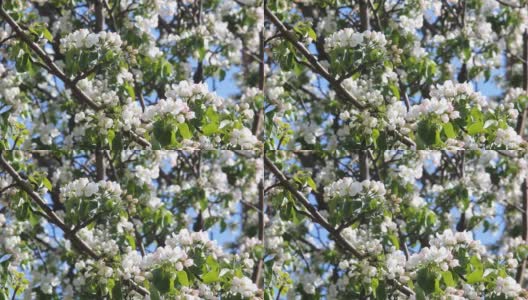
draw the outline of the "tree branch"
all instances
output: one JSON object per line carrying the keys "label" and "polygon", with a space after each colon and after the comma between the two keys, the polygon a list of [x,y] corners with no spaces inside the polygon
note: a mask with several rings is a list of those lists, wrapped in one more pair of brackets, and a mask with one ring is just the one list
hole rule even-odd
{"label": "tree branch", "polygon": [[313,220],[325,228],[328,232],[332,234],[336,239],[344,248],[352,253],[358,258],[362,258],[366,257],[362,254],[346,241],[337,231],[318,211],[315,207],[310,204],[308,199],[301,193],[290,183],[286,177],[268,157],[264,157],[264,161],[266,166],[274,175],[287,190],[291,192],[294,197],[308,210]]}
{"label": "tree branch", "polygon": [[[523,210],[522,217],[522,234],[524,242],[528,244],[528,178],[525,178],[521,186],[522,192],[522,206]],[[523,88],[525,92],[528,93],[528,29],[525,29],[523,35]],[[527,111],[525,106],[523,111],[519,115],[517,122],[517,132],[521,137],[524,135],[526,118]],[[516,276],[517,282],[522,286],[524,278],[524,273],[526,269],[526,257],[519,265]]]}
{"label": "tree branch", "polygon": [[[263,246],[264,240],[264,231],[265,227],[264,220],[264,187],[263,180],[260,180],[258,187],[259,196],[258,225],[258,238]],[[253,282],[259,286],[261,286],[260,282],[263,266],[263,258],[260,258],[257,264],[255,265],[252,277]]]}
{"label": "tree branch", "polygon": [[359,1],[360,11],[360,17],[361,27],[361,31],[366,31],[370,29],[370,21],[368,9],[368,4],[367,0],[361,0]]}
{"label": "tree branch", "polygon": [[96,180],[99,181],[104,180],[104,179],[106,176],[106,170],[104,160],[104,154],[103,150],[97,150],[95,151],[96,169]]}
{"label": "tree branch", "polygon": [[[362,259],[368,258],[365,255],[360,253],[357,249],[341,236],[341,234],[319,213],[317,209],[310,204],[309,200],[290,183],[286,177],[268,157],[264,156],[264,161],[265,165],[274,175],[285,188],[292,193],[292,194],[310,213],[311,219],[326,229],[338,244],[357,258]],[[396,280],[390,281],[395,285],[397,289],[406,295],[409,296],[414,294],[414,292]]]}
{"label": "tree branch", "polygon": [[94,0],[95,18],[96,22],[95,27],[95,31],[96,33],[102,31],[103,31],[104,25],[104,12],[103,1],[105,0]]}
{"label": "tree branch", "polygon": [[[528,177],[523,182],[521,187],[522,191],[522,206],[523,210],[522,217],[522,236],[525,243],[528,243]],[[523,36],[523,58],[524,60],[523,65],[523,88],[525,92],[528,92],[528,29],[525,29]],[[525,130],[525,122],[527,115],[527,110],[525,107],[523,111],[519,116],[517,127],[517,133],[522,137]],[[523,284],[524,274],[526,267],[526,259],[523,259],[519,266],[517,271],[516,278],[517,282],[522,286]]]}
{"label": "tree branch", "polygon": [[[295,33],[287,28],[266,6],[264,9],[265,15],[277,28],[281,33],[308,61],[312,65],[312,69],[323,77],[344,100],[350,103],[360,110],[364,110],[368,107],[361,103],[332,76],[327,69],[320,64],[318,60],[303,44],[299,42]],[[416,146],[414,142],[397,131],[392,131],[393,134],[404,144],[410,147],[414,147]]]}
{"label": "tree branch", "polygon": [[[3,155],[3,151],[0,151],[0,166],[9,174],[20,189],[27,193],[34,203],[35,203],[43,210],[48,221],[59,227],[64,233],[64,237],[70,240],[74,246],[76,246],[82,253],[86,254],[95,260],[99,260],[101,258],[91,248],[91,247],[82,240],[65,224],[61,218],[57,216],[53,210],[47,205],[45,200],[36,192],[33,189],[31,183],[22,178],[18,173],[6,160]],[[148,291],[131,280],[128,280],[134,290],[143,295],[149,295]]]}
{"label": "tree branch", "polygon": [[[264,92],[265,76],[265,54],[264,28],[259,34],[259,58],[258,56],[259,70],[258,87],[261,92]],[[263,107],[257,111],[256,116],[253,123],[252,130],[253,135],[258,136],[261,130],[264,114],[264,109]]]}
{"label": "tree branch", "polygon": [[[31,39],[9,14],[5,11],[0,2],[0,17],[6,21],[11,27],[18,37],[24,41],[46,65],[51,73],[59,78],[67,87],[71,89],[73,93],[80,101],[96,111],[102,110],[102,107],[96,103],[65,74],[44,51],[38,44],[34,43]],[[151,145],[147,140],[130,131],[130,134],[137,143],[145,147],[150,147]]]}

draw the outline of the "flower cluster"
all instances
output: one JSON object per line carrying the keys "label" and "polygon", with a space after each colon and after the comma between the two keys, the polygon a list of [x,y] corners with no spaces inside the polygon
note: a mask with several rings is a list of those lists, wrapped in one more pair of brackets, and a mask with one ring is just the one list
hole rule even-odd
{"label": "flower cluster", "polygon": [[479,148],[483,145],[500,147],[510,149],[517,149],[522,146],[523,140],[510,125],[515,122],[503,122],[498,120],[504,117],[509,120],[516,120],[518,112],[512,103],[490,105],[487,99],[479,93],[474,91],[469,83],[456,84],[451,81],[447,81],[442,84],[434,86],[430,92],[431,98],[423,100],[420,104],[412,106],[406,117],[408,131],[416,129],[422,138],[430,139],[425,132],[429,132],[435,127],[436,140],[441,135],[438,128],[442,128],[446,137],[444,141],[447,147],[454,147]]}
{"label": "flower cluster", "polygon": [[40,282],[40,289],[43,293],[47,295],[51,295],[53,291],[54,288],[60,284],[60,280],[57,276],[52,273],[43,274],[39,272],[33,272],[32,275],[34,279],[36,282]]}
{"label": "flower cluster", "polygon": [[[181,272],[196,265],[191,256],[196,257],[196,253],[201,253],[198,259],[230,260],[234,258],[225,252],[216,243],[208,238],[206,232],[190,232],[183,228],[178,234],[174,234],[166,240],[166,245],[161,247],[156,248],[153,252],[142,256],[137,252],[131,249],[123,257],[121,264],[120,276],[126,279],[131,279],[137,282],[141,282],[151,277],[152,271],[162,266],[172,266],[176,272]],[[252,282],[250,278],[238,276],[232,277],[230,292],[248,299],[258,299],[257,295],[259,291],[258,287]],[[199,284],[197,291],[189,287],[181,292],[203,297],[206,299],[216,299],[219,287],[210,286]],[[219,274],[224,275],[232,271],[226,269],[222,269]]]}
{"label": "flower cluster", "polygon": [[[91,99],[98,103],[111,107],[115,106],[119,104],[119,98],[116,92],[110,88],[107,82],[102,80],[94,79],[93,80],[87,79],[83,79],[78,82],[78,87],[84,91]],[[81,111],[75,115],[76,122],[79,122],[86,118],[83,111]]]}
{"label": "flower cluster", "polygon": [[154,165],[149,168],[146,168],[140,165],[136,166],[135,170],[136,172],[136,176],[140,181],[144,183],[151,184],[152,180],[158,178],[160,170],[158,165]]}
{"label": "flower cluster", "polygon": [[407,120],[412,121],[416,120],[426,115],[431,115],[431,114],[439,116],[442,122],[446,123],[450,121],[450,120],[454,120],[460,117],[459,111],[456,111],[452,103],[445,98],[437,99],[439,98],[424,99],[419,105],[412,106],[407,116]]}
{"label": "flower cluster", "polygon": [[439,248],[435,246],[421,248],[421,252],[411,255],[407,264],[407,268],[410,270],[414,270],[419,267],[426,266],[430,264],[433,264],[440,267],[443,271],[447,271],[451,267],[455,267],[459,265],[459,260],[455,259],[451,251],[444,247]]}
{"label": "flower cluster", "polygon": [[91,281],[94,281],[98,283],[105,284],[109,279],[113,277],[114,273],[114,269],[106,264],[103,260],[86,259],[77,261],[74,266],[78,270],[78,274],[72,282],[74,287],[79,288]]}
{"label": "flower cluster", "polygon": [[385,195],[386,191],[382,182],[366,180],[359,182],[350,177],[346,177],[332,183],[325,188],[325,195],[327,198],[346,197],[355,197],[359,194],[372,194],[381,197]]}
{"label": "flower cluster", "polygon": [[117,182],[107,181],[91,182],[88,178],[81,178],[69,183],[61,188],[61,199],[63,200],[72,197],[91,197],[98,193],[108,193],[109,196],[118,197],[121,195],[122,191],[120,186]]}
{"label": "flower cluster", "polygon": [[523,139],[513,128],[509,127],[505,128],[507,129],[498,128],[497,131],[495,139],[495,144],[499,145],[503,145],[508,149],[516,149],[522,142],[523,144]]}
{"label": "flower cluster", "polygon": [[13,73],[6,69],[5,65],[0,62],[0,95],[3,100],[7,103],[11,104],[15,104],[15,100],[16,100],[20,93],[20,88],[18,87],[18,83],[19,79]]}
{"label": "flower cluster", "polygon": [[[244,149],[254,149],[258,143],[258,139],[247,127],[239,126],[232,120],[232,115],[229,111],[230,106],[235,106],[236,111],[242,110],[243,118],[253,117],[253,111],[249,108],[249,104],[234,105],[229,101],[208,90],[207,85],[203,83],[196,84],[189,81],[182,81],[177,84],[168,85],[165,93],[166,99],[158,100],[156,104],[147,106],[143,113],[137,103],[131,102],[125,106],[122,113],[122,120],[117,125],[126,131],[135,130],[138,134],[153,130],[154,122],[166,120],[172,122],[170,126],[178,127],[178,124],[188,123],[193,119],[193,124],[201,123],[205,126],[212,121],[217,127],[212,129],[212,132],[198,138],[196,143],[186,137],[183,144],[190,147],[212,148],[222,142],[221,130],[230,131],[227,139],[232,146]],[[257,96],[253,91],[243,98],[245,99],[251,95]],[[200,121],[194,119],[201,116]]]}
{"label": "flower cluster", "polygon": [[318,288],[323,282],[321,278],[317,274],[311,273],[307,273],[305,274],[301,274],[301,279],[300,277],[299,282],[303,287],[304,292],[308,294],[313,295],[316,293],[316,288]]}
{"label": "flower cluster", "polygon": [[253,134],[250,129],[249,129],[245,127],[241,129],[233,129],[231,136],[230,142],[231,144],[236,146],[240,146],[241,149],[254,149],[256,144],[258,143],[258,139]]}
{"label": "flower cluster", "polygon": [[375,255],[380,253],[383,251],[383,247],[381,241],[371,235],[371,233],[364,229],[355,229],[348,227],[341,232],[341,236],[352,245],[354,245],[358,251],[360,251],[363,253],[367,253],[371,255]]}
{"label": "flower cluster", "polygon": [[346,275],[348,277],[346,281],[339,283],[347,285],[349,281],[348,278],[356,278],[361,281],[365,283],[370,283],[372,279],[378,275],[378,269],[367,260],[360,260],[352,259],[350,260],[344,260],[339,263],[339,268],[347,271]]}
{"label": "flower cluster", "polygon": [[[222,108],[223,100],[214,93],[209,92],[207,86],[203,83],[195,84],[189,81],[182,81],[177,84],[173,84],[167,87],[165,95],[168,99],[160,99],[155,105],[149,106],[145,109],[145,111],[139,118],[145,122],[150,122],[160,117],[167,116],[172,116],[179,124],[195,118],[195,113],[191,108],[191,106],[196,105],[203,108],[210,106],[217,110]],[[122,124],[127,124],[128,120],[124,119]]]}
{"label": "flower cluster", "polygon": [[103,254],[108,257],[112,257],[116,256],[119,252],[119,247],[116,240],[113,239],[111,233],[106,230],[102,229],[93,229],[83,228],[78,233],[79,237],[94,249],[98,253]]}
{"label": "flower cluster", "polygon": [[387,43],[386,37],[383,33],[368,30],[363,32],[357,32],[351,28],[346,28],[341,30],[334,33],[325,39],[325,46],[329,51],[334,49],[341,48],[354,48],[363,43],[367,43],[376,45],[380,47],[384,47]]}
{"label": "flower cluster", "polygon": [[467,251],[480,255],[484,254],[486,251],[485,247],[478,240],[474,240],[471,232],[463,231],[465,232],[454,232],[451,230],[445,230],[442,234],[437,234],[432,240],[431,238],[430,244],[439,248],[444,247],[451,249],[463,248]]}
{"label": "flower cluster", "polygon": [[423,15],[419,15],[413,18],[404,15],[400,17],[399,24],[405,32],[410,33],[416,33],[416,30],[422,28],[423,24]]}
{"label": "flower cluster", "polygon": [[123,43],[119,34],[118,33],[102,31],[103,32],[95,33],[91,32],[86,29],[81,29],[67,35],[60,40],[61,50],[65,51],[72,49],[90,49],[95,46],[97,48],[104,48],[110,50],[119,51]]}
{"label": "flower cluster", "polygon": [[245,298],[257,300],[257,299],[260,299],[256,296],[259,290],[257,286],[253,283],[251,279],[247,277],[234,277],[232,281],[231,292],[236,295],[240,295]]}
{"label": "flower cluster", "polygon": [[425,116],[436,115],[445,123],[460,118],[460,110],[463,108],[476,108],[481,110],[487,106],[487,100],[479,93],[474,91],[471,85],[467,83],[458,84],[451,81],[447,81],[442,84],[438,84],[431,89],[430,94],[431,98],[423,100],[420,104],[412,106],[408,114],[407,119],[411,121],[419,119]]}
{"label": "flower cluster", "polygon": [[187,120],[193,119],[195,116],[195,112],[191,111],[187,103],[180,99],[173,99],[169,98],[159,100],[155,105],[147,107],[142,117],[143,120],[152,120],[156,117],[162,115],[170,115],[174,116],[178,123],[183,123]]}
{"label": "flower cluster", "polygon": [[371,105],[375,107],[384,103],[384,98],[381,92],[374,88],[374,84],[368,80],[348,78],[343,81],[342,85],[346,90],[350,92],[352,96],[362,102]]}
{"label": "flower cluster", "polygon": [[500,295],[502,294],[503,295],[509,298],[517,298],[521,292],[522,291],[522,287],[516,282],[514,278],[507,276],[509,277],[498,277],[496,283],[496,293]]}

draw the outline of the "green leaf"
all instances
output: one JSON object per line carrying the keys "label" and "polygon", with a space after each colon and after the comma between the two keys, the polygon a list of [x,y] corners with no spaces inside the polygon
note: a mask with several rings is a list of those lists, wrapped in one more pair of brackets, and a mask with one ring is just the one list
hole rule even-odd
{"label": "green leaf", "polygon": [[441,142],[439,135],[440,132],[438,127],[437,124],[429,120],[423,120],[418,123],[417,133],[420,140],[425,146],[431,146],[437,144]]}
{"label": "green leaf", "polygon": [[372,278],[371,283],[370,285],[374,293],[375,298],[376,296],[376,290],[379,285],[379,279],[377,278]]}
{"label": "green leaf", "polygon": [[466,62],[471,58],[472,50],[470,45],[470,41],[467,39],[463,39],[461,42],[461,46],[463,51],[464,57],[464,61],[466,61]]}
{"label": "green leaf", "polygon": [[21,206],[16,209],[16,213],[15,214],[18,220],[25,221],[30,219],[33,212],[32,212],[30,204],[28,202],[24,202]]}
{"label": "green leaf", "polygon": [[186,271],[182,270],[183,271],[178,271],[177,274],[178,281],[179,281],[181,285],[186,286],[190,285],[189,284],[188,276],[187,275]]}
{"label": "green leaf", "polygon": [[54,41],[53,40],[53,36],[52,35],[47,28],[43,28],[42,35],[43,33],[44,38],[48,40],[50,42]]}
{"label": "green leaf", "polygon": [[112,141],[111,150],[117,152],[121,151],[123,147],[123,142],[122,135],[120,134],[116,134]]}
{"label": "green leaf", "polygon": [[184,139],[191,139],[193,135],[192,134],[187,124],[185,123],[181,123],[178,125],[179,131],[179,132]]}
{"label": "green leaf", "polygon": [[114,299],[118,300],[123,299],[122,287],[120,282],[118,282],[113,286],[112,291],[112,299]]}
{"label": "green leaf", "polygon": [[217,132],[218,132],[218,123],[209,123],[209,124],[203,127],[202,129],[203,133],[205,136],[209,136]]}
{"label": "green leaf", "polygon": [[85,70],[89,67],[93,60],[89,53],[85,52],[82,52],[80,56],[80,60],[78,61],[77,62],[81,70]]}
{"label": "green leaf", "polygon": [[474,121],[482,121],[484,116],[483,115],[482,111],[479,108],[475,107],[473,108],[472,108],[470,112],[470,116],[472,117]]}
{"label": "green leaf", "polygon": [[308,22],[300,22],[294,26],[294,30],[300,35],[304,37],[307,36],[311,38],[311,39],[315,41],[317,40],[317,36],[316,33],[311,26],[312,25]]}
{"label": "green leaf", "polygon": [[424,268],[420,270],[419,270],[417,274],[417,282],[418,284],[423,290],[427,295],[433,293],[435,290],[436,274],[433,272],[428,268]]}
{"label": "green leaf", "polygon": [[113,141],[115,137],[115,131],[111,130],[108,130],[107,135],[108,144],[110,149],[111,150],[112,150],[113,142]]}
{"label": "green leaf", "polygon": [[415,290],[416,294],[416,300],[427,300],[426,295],[423,289],[418,286],[417,286]]}
{"label": "green leaf", "polygon": [[208,265],[211,270],[214,269],[219,269],[219,265],[218,263],[212,255],[211,257],[211,255],[206,258],[206,261],[207,267]]}
{"label": "green leaf", "polygon": [[153,128],[153,132],[154,136],[161,146],[167,146],[171,144],[174,127],[168,122],[165,120],[159,120],[154,123]]}
{"label": "green leaf", "polygon": [[317,37],[316,32],[312,29],[314,28],[309,27],[307,31],[308,36],[314,41],[317,41]]}
{"label": "green leaf", "polygon": [[457,135],[456,134],[453,127],[452,123],[448,122],[443,124],[443,131],[445,135],[449,138],[456,138]]}
{"label": "green leaf", "polygon": [[136,240],[134,236],[130,234],[126,234],[128,235],[125,235],[125,238],[131,247],[134,249],[136,248]]}
{"label": "green leaf", "polygon": [[150,299],[153,300],[161,300],[160,292],[158,291],[154,285],[153,284],[150,288]]}
{"label": "green leaf", "polygon": [[218,281],[219,279],[219,272],[218,268],[216,268],[208,272],[202,276],[202,281],[207,284]]}
{"label": "green leaf", "polygon": [[160,293],[163,294],[169,292],[171,285],[171,277],[169,273],[161,268],[158,268],[152,272],[153,277],[152,278],[153,284]]}
{"label": "green leaf", "polygon": [[476,122],[469,126],[468,126],[467,130],[469,135],[474,135],[483,132],[484,128],[484,124],[480,121],[478,122]]}
{"label": "green leaf", "polygon": [[465,61],[468,61],[471,57],[471,53],[472,51],[470,47],[466,47],[465,49],[464,47],[464,55]]}
{"label": "green leaf", "polygon": [[204,135],[209,136],[213,134],[218,132],[219,124],[219,117],[216,111],[210,107],[211,108],[208,108],[202,121],[203,127],[202,126],[202,131]]}
{"label": "green leaf", "polygon": [[380,281],[375,291],[376,291],[376,299],[383,300],[387,299],[387,295],[386,286],[384,281]]}
{"label": "green leaf", "polygon": [[124,86],[125,89],[129,95],[132,99],[133,100],[137,99],[135,98],[135,94],[134,87],[129,84],[130,83],[125,83]]}
{"label": "green leaf", "polygon": [[394,96],[399,100],[400,98],[400,93],[399,89],[394,83],[390,83],[389,86],[389,87],[391,90]]}
{"label": "green leaf", "polygon": [[32,64],[31,57],[28,53],[24,53],[24,54],[16,59],[16,69],[17,71],[22,73],[25,72],[31,72],[32,70]]}
{"label": "green leaf", "polygon": [[165,77],[169,77],[172,73],[172,66],[168,61],[164,60],[162,64],[162,75]]}
{"label": "green leaf", "polygon": [[449,271],[444,271],[446,272],[442,272],[442,277],[444,282],[447,286],[452,287],[456,286],[456,284],[454,280],[451,272]]}
{"label": "green leaf", "polygon": [[317,186],[315,182],[312,178],[308,176],[306,180],[308,185],[313,191],[317,192]]}
{"label": "green leaf", "polygon": [[399,239],[398,238],[396,234],[389,234],[388,237],[396,249],[399,249],[400,247]]}
{"label": "green leaf", "polygon": [[482,268],[478,268],[466,276],[466,281],[470,284],[481,282],[483,279],[483,274],[484,272]]}
{"label": "green leaf", "polygon": [[44,186],[49,190],[47,191],[52,191],[52,185],[48,178],[47,177],[43,177],[42,182]]}

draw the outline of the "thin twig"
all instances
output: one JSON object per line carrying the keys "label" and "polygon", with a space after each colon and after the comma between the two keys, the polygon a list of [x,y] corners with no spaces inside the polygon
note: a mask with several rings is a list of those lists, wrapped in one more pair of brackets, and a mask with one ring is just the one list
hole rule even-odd
{"label": "thin twig", "polygon": [[[307,48],[303,44],[299,42],[295,33],[287,28],[269,8],[265,7],[264,10],[265,15],[277,28],[283,35],[307,60],[313,70],[327,80],[328,82],[338,94],[344,98],[344,100],[350,103],[358,109],[363,110],[368,108],[364,104],[360,102],[347,90],[338,82],[334,76],[329,73],[329,72]],[[416,145],[412,140],[395,130],[391,132],[404,144],[410,147],[415,147]]]}
{"label": "thin twig", "polygon": [[[73,93],[80,101],[97,111],[103,109],[100,105],[96,103],[65,74],[46,53],[39,45],[32,41],[31,37],[29,37],[15,20],[3,9],[1,0],[0,2],[0,17],[8,23],[19,38],[26,43],[29,47],[45,64],[50,73],[58,77],[67,87],[71,89]],[[139,144],[145,147],[150,147],[151,145],[148,141],[131,131],[130,132],[130,136]]]}
{"label": "thin twig", "polygon": [[[3,155],[3,151],[0,151],[0,166],[9,174],[20,189],[27,193],[32,200],[34,202],[42,209],[44,214],[50,223],[54,224],[64,232],[64,237],[70,240],[75,247],[85,254],[86,254],[95,260],[99,260],[100,256],[96,254],[92,248],[77,236],[51,208],[47,205],[45,200],[36,192],[33,189],[31,183],[22,178],[18,173],[6,160]],[[136,283],[130,280],[128,280],[133,289],[142,295],[149,295],[149,292],[144,288],[140,286]]]}
{"label": "thin twig", "polygon": [[[264,161],[265,165],[274,175],[278,181],[282,183],[283,187],[287,189],[309,212],[312,220],[322,226],[333,237],[337,244],[338,244],[357,258],[359,259],[363,259],[367,258],[366,255],[362,254],[352,245],[345,239],[341,235],[319,212],[313,205],[311,205],[308,199],[292,185],[286,177],[268,157],[264,156]],[[397,289],[406,295],[409,296],[414,294],[414,292],[396,280],[390,281],[395,285]]]}

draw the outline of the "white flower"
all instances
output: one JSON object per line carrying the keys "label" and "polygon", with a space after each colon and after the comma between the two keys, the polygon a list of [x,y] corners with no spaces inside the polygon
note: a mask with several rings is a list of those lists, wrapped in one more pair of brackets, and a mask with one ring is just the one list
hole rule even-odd
{"label": "white flower", "polygon": [[353,197],[360,193],[372,193],[378,196],[382,196],[385,195],[386,191],[383,183],[376,181],[365,180],[361,182],[356,181],[350,177],[346,177],[336,181],[325,187],[325,195],[327,198],[340,197]]}
{"label": "white flower", "polygon": [[517,133],[513,128],[509,127],[505,129],[499,128],[497,131],[495,140],[495,144],[500,145],[504,145],[506,148],[511,149],[515,149],[519,147],[519,146],[523,141],[522,137],[519,135]]}
{"label": "white flower", "polygon": [[418,16],[409,18],[408,16],[400,16],[400,25],[404,30],[405,32],[410,33],[415,33],[416,30],[421,28],[423,25],[423,17],[424,16],[420,15]]}
{"label": "white flower", "polygon": [[405,269],[406,259],[405,254],[401,251],[390,252],[386,257],[386,263],[385,261],[387,276],[390,279],[395,279],[405,274]]}
{"label": "white flower", "polygon": [[335,48],[344,47],[353,48],[357,46],[363,42],[363,34],[356,32],[351,28],[346,28],[334,33],[330,36],[325,39],[325,45],[327,49],[331,50]]}
{"label": "white flower", "polygon": [[233,129],[231,136],[230,142],[232,145],[239,146],[243,149],[254,149],[256,144],[258,143],[258,140],[248,128],[245,127],[241,129]]}
{"label": "white flower", "polygon": [[91,33],[87,35],[84,43],[87,48],[90,48],[95,45],[99,42],[99,37],[98,35],[94,33]]}
{"label": "white flower", "polygon": [[519,296],[520,292],[522,291],[522,287],[511,277],[507,276],[509,277],[502,278],[504,277],[498,277],[496,281],[496,293],[505,295],[505,296],[509,298],[513,298]]}
{"label": "white flower", "polygon": [[315,144],[316,142],[317,137],[321,136],[324,132],[322,127],[316,124],[312,124],[308,125],[304,125],[300,127],[299,132],[300,130],[300,135],[304,137],[305,142],[309,144]]}
{"label": "white flower", "polygon": [[443,271],[447,271],[449,267],[454,267],[458,265],[458,261],[453,256],[450,250],[444,247],[429,246],[431,247],[425,247],[420,250],[421,251],[410,256],[406,267],[410,270],[414,270],[423,265],[434,264],[440,267]]}
{"label": "white flower", "polygon": [[72,197],[90,197],[99,192],[107,192],[113,196],[117,197],[121,195],[121,189],[119,184],[114,182],[107,181],[91,182],[86,178],[81,178],[69,183],[61,188],[61,201],[64,201]]}
{"label": "white flower", "polygon": [[90,197],[98,191],[98,184],[97,184],[93,182],[89,182],[84,189],[84,194],[86,197]]}
{"label": "white flower", "polygon": [[149,184],[153,181],[151,180],[159,177],[159,165],[155,165],[150,167],[151,168],[146,168],[140,165],[137,165],[135,169],[136,173],[136,177],[140,179],[141,182]]}
{"label": "white flower", "polygon": [[300,283],[303,287],[304,292],[308,294],[313,295],[315,294],[317,288],[323,283],[320,276],[316,274],[312,273],[301,274]]}
{"label": "white flower", "polygon": [[111,32],[107,32],[103,31],[98,33],[92,33],[85,29],[81,29],[76,31],[69,34],[60,40],[61,44],[60,46],[63,51],[74,49],[82,49],[84,48],[89,49],[95,46],[97,48],[104,48],[116,51],[119,51],[122,44],[122,41],[118,33]]}
{"label": "white flower", "polygon": [[258,291],[258,287],[254,284],[250,278],[244,277],[240,278],[238,277],[234,277],[232,281],[231,291],[235,294],[240,294],[242,297],[247,298],[253,297]]}

